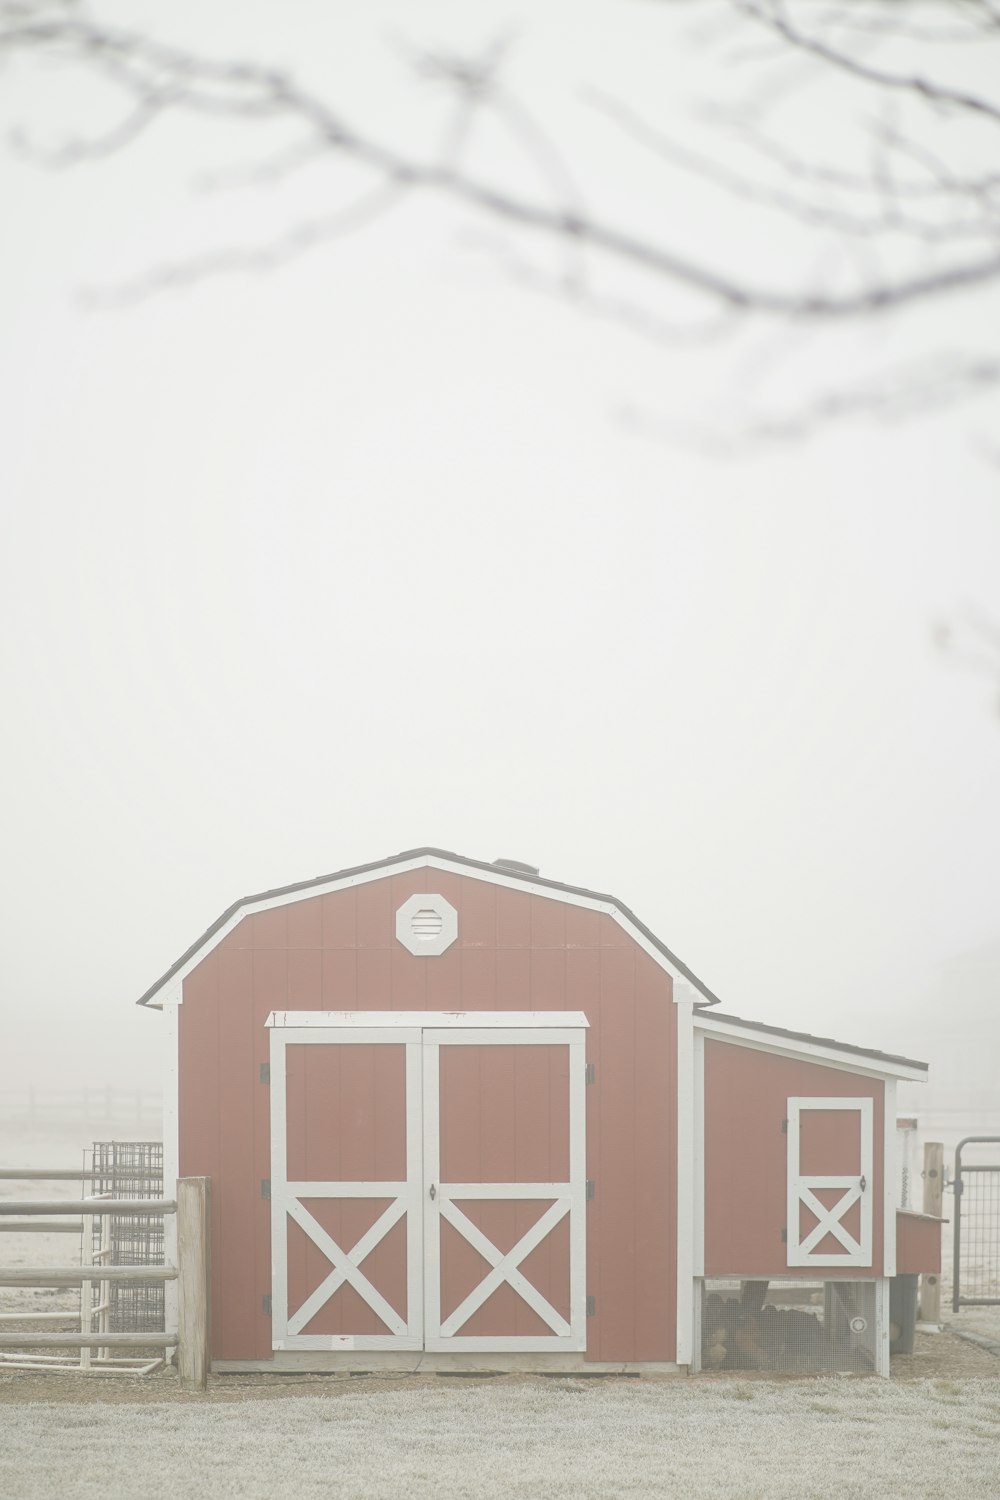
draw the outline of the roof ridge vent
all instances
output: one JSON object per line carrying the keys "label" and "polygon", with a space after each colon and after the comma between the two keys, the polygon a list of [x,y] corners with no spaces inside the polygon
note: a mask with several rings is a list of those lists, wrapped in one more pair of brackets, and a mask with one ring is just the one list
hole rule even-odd
{"label": "roof ridge vent", "polygon": [[540,874],[540,868],[531,864],[519,860],[504,858],[497,858],[492,862],[495,867],[506,869],[519,874],[536,876]]}

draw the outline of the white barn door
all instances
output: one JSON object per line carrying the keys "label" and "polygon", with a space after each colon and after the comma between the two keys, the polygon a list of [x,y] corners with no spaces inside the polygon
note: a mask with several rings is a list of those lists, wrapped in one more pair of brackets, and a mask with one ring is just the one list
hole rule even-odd
{"label": "white barn door", "polygon": [[585,1018],[578,1013],[298,1013],[271,1016],[271,1141],[272,1347],[276,1350],[584,1350],[586,1343],[585,1238]]}
{"label": "white barn door", "polygon": [[272,1176],[271,1181],[272,1273],[272,1348],[279,1350],[418,1350],[423,1348],[421,1031],[417,1028],[284,1028],[271,1031]]}
{"label": "white barn door", "polygon": [[586,1346],[585,1229],[585,1032],[579,1028],[425,1031],[424,1071],[425,1149],[425,1347],[431,1351],[583,1351]]}
{"label": "white barn door", "polygon": [[873,1243],[873,1102],[871,1098],[798,1097],[787,1100],[787,1266],[871,1268]]}

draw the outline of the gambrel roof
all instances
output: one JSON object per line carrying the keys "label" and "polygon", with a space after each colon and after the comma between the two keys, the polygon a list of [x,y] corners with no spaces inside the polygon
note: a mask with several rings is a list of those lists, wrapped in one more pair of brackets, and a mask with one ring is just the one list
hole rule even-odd
{"label": "gambrel roof", "polygon": [[544,878],[528,869],[519,870],[510,862],[485,862],[430,846],[406,851],[373,862],[241,898],[229,907],[136,1002],[143,1007],[161,1004],[163,992],[182,979],[244,916],[297,900],[421,867],[448,871],[606,912],[673,977],[685,981],[695,989],[702,1005],[718,1005],[718,998],[627,906],[612,895]]}

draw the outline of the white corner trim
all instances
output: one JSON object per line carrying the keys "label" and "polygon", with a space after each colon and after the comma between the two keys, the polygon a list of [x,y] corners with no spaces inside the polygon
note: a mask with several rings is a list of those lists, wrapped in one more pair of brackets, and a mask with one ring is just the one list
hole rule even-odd
{"label": "white corner trim", "polygon": [[542,1028],[589,1028],[589,1023],[584,1013],[576,1011],[560,1011],[486,1012],[464,1011],[443,1012],[435,1011],[274,1011],[269,1014],[264,1026],[274,1029],[364,1029],[397,1028],[418,1030],[426,1028],[449,1029],[516,1030]]}
{"label": "white corner trim", "polygon": [[691,986],[675,985],[675,1010],[677,1022],[676,1068],[677,1130],[676,1165],[677,1193],[676,1304],[676,1364],[691,1365],[694,1359],[694,1280],[695,1223],[694,1154],[696,1130],[695,1120],[693,998]]}
{"label": "white corner trim", "polygon": [[890,1375],[889,1298],[888,1281],[883,1276],[875,1279],[876,1364],[876,1374],[887,1379]]}
{"label": "white corner trim", "polygon": [[[694,1107],[693,1204],[694,1226],[694,1242],[693,1273],[695,1277],[703,1278],[705,1274],[705,1210],[706,1188],[705,1132],[705,1035],[695,1029],[693,1037],[694,1065],[693,1071]],[[700,1348],[696,1340],[696,1354]]]}
{"label": "white corner trim", "polygon": [[858,1054],[846,1047],[770,1034],[748,1025],[744,1027],[730,1020],[722,1021],[700,1010],[695,1016],[696,1030],[719,1040],[766,1052],[798,1058],[804,1058],[849,1072],[882,1079],[890,1078],[927,1082],[927,1069]]}
{"label": "white corner trim", "polygon": [[442,895],[432,893],[411,895],[398,909],[395,916],[395,932],[397,941],[414,956],[429,957],[442,955],[456,940],[458,935],[458,912]]}
{"label": "white corner trim", "polygon": [[[680,984],[692,983],[632,921],[625,917],[613,903],[504,874],[500,869],[488,871],[431,855],[421,855],[408,860],[387,863],[368,870],[242,904],[222,926],[212,933],[182,965],[151,992],[145,1003],[148,1009],[163,1005],[163,992],[169,986],[180,986],[188,975],[246,916],[342,890],[356,887],[418,869],[431,869],[495,885],[605,914],[611,917],[656,964]],[[714,998],[695,985],[698,992],[714,1004]]]}
{"label": "white corner trim", "polygon": [[[164,1005],[161,1022],[163,1028],[162,1047],[162,1127],[163,1149],[163,1191],[166,1198],[175,1198],[179,1169],[179,1002]],[[177,1222],[175,1213],[164,1215],[164,1263],[177,1266]],[[178,1282],[174,1280],[165,1282],[165,1328],[176,1328],[178,1313]]]}
{"label": "white corner trim", "polygon": [[896,1273],[896,1086],[895,1080],[886,1079],[884,1086],[883,1113],[883,1141],[884,1149],[883,1172],[883,1247],[884,1259],[883,1272],[886,1277],[894,1277]]}

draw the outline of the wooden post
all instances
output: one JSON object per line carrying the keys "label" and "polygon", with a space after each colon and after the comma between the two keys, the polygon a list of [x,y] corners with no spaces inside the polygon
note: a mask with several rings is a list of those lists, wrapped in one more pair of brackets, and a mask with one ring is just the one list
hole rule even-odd
{"label": "wooden post", "polygon": [[209,1222],[208,1213],[209,1179],[204,1177],[178,1179],[177,1188],[178,1325],[178,1366],[181,1383],[188,1388],[206,1390],[210,1359],[209,1326]]}
{"label": "wooden post", "polygon": [[[944,1149],[942,1143],[926,1142],[924,1146],[923,1190],[923,1212],[938,1218],[942,1217],[944,1180]],[[941,1297],[940,1275],[926,1273],[921,1276],[919,1298],[921,1320],[925,1323],[936,1324],[940,1323]]]}

